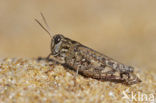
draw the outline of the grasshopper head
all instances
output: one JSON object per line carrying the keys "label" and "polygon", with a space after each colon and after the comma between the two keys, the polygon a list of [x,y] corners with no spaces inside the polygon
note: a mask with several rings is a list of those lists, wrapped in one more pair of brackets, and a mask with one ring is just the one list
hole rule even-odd
{"label": "grasshopper head", "polygon": [[56,56],[60,54],[60,51],[62,47],[61,46],[63,42],[63,37],[64,39],[63,35],[57,34],[56,35],[55,34],[51,40],[51,51],[52,55]]}
{"label": "grasshopper head", "polygon": [[57,35],[54,35],[51,41],[51,53],[53,56],[66,57],[67,57],[67,52],[69,52],[69,49],[72,47],[73,41],[68,38],[67,38],[60,34],[55,34]]}

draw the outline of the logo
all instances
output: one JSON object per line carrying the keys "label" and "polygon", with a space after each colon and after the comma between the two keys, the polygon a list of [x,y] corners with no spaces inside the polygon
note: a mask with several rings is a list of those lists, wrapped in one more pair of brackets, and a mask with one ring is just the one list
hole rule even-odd
{"label": "logo", "polygon": [[154,102],[155,96],[154,98],[154,93],[143,93],[139,91],[137,92],[131,91],[130,93],[128,88],[127,90],[123,91],[123,95],[125,95],[121,98],[126,99],[130,101],[134,101],[145,102]]}

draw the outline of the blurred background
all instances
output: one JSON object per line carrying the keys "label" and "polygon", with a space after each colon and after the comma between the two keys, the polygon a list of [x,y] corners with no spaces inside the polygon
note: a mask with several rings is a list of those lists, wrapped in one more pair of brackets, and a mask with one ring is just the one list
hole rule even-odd
{"label": "blurred background", "polygon": [[46,18],[51,28],[51,31],[55,34],[59,33],[74,40],[81,42],[81,43],[117,60],[122,62],[126,64],[137,66],[141,68],[148,68],[155,69],[156,65],[155,63],[156,59],[156,0],[0,0],[0,58],[9,57],[32,57],[36,58],[39,56],[46,57],[50,52],[50,44],[51,40],[47,33],[33,20],[36,18],[41,21],[42,21],[40,14],[41,11]]}

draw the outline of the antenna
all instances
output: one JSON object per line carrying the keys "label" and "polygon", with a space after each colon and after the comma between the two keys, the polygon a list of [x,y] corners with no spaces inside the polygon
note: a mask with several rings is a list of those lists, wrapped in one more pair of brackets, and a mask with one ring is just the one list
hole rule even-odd
{"label": "antenna", "polygon": [[43,14],[44,13],[40,13],[45,25],[47,26],[45,27],[39,20],[35,19],[35,20],[42,28],[43,29],[48,33],[51,38],[52,38],[52,33],[50,31],[49,26]]}

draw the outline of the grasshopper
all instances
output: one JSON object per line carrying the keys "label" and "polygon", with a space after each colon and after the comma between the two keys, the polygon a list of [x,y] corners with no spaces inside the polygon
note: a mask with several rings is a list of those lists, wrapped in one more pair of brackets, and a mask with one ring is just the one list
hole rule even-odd
{"label": "grasshopper", "polygon": [[53,56],[53,59],[57,61],[62,64],[66,65],[67,66],[73,70],[77,72],[77,74],[80,74],[86,77],[88,77],[104,81],[109,81],[122,83],[128,85],[136,84],[137,83],[141,82],[141,81],[134,73],[134,67],[126,65],[115,60],[103,54],[84,45],[78,42],[64,36],[60,34],[55,34],[57,35],[51,36],[54,35],[50,32],[49,27],[45,18],[41,12],[41,14],[42,18],[46,26],[47,27],[43,26],[39,20],[35,19],[36,22],[50,35],[51,39],[51,44],[50,49],[51,47],[51,52],[46,59],[49,60],[50,60],[50,56]]}

